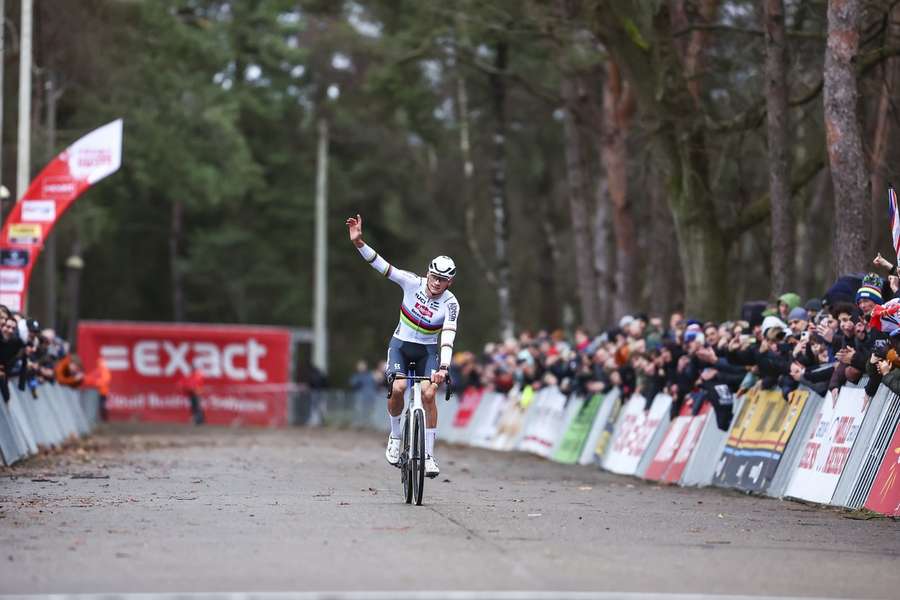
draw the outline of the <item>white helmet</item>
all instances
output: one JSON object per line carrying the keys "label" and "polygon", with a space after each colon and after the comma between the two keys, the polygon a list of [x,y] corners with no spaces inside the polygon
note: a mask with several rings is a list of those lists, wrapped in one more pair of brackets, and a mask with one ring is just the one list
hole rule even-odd
{"label": "white helmet", "polygon": [[432,260],[428,268],[428,272],[444,278],[453,278],[456,273],[456,267],[454,261],[448,256],[441,255]]}

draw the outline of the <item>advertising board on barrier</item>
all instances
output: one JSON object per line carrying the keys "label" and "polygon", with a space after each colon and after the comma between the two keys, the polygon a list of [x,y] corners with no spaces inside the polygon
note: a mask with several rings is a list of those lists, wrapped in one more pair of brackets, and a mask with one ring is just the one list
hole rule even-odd
{"label": "advertising board on barrier", "polygon": [[595,394],[587,401],[582,404],[562,438],[561,442],[553,458],[557,461],[568,464],[574,464],[579,460],[583,447],[590,432],[596,416],[603,401],[603,395]]}
{"label": "advertising board on barrier", "polygon": [[604,458],[603,468],[621,474],[633,474],[637,471],[641,458],[650,445],[653,435],[660,426],[668,412],[672,401],[671,397],[663,394],[657,394],[649,410],[645,410],[646,398],[635,393],[624,408],[620,423]]}
{"label": "advertising board on barrier", "polygon": [[900,422],[895,427],[894,433],[888,445],[876,477],[865,503],[865,508],[883,514],[896,517],[900,515]]}
{"label": "advertising board on barrier", "polygon": [[697,415],[693,414],[695,401],[702,401],[688,397],[685,402],[678,416],[671,423],[662,442],[643,477],[647,479],[673,483],[677,483],[697,443],[711,408],[708,402],[703,403]]}
{"label": "advertising board on barrier", "polygon": [[786,401],[780,390],[754,390],[749,391],[740,412],[732,425],[728,440],[717,465],[713,483],[725,487],[732,487],[746,491],[761,491],[767,488],[775,474],[779,462],[809,396],[809,392],[805,390],[796,390],[790,393]]}
{"label": "advertising board on barrier", "polygon": [[527,408],[522,403],[522,391],[514,387],[508,394],[500,415],[494,439],[490,444],[491,448],[498,450],[511,450],[516,444],[521,435],[527,412]]}
{"label": "advertising board on barrier", "polygon": [[457,412],[453,420],[453,428],[457,430],[461,430],[466,428],[480,403],[484,392],[482,388],[469,387],[464,391],[460,400]]}
{"label": "advertising board on barrier", "polygon": [[560,392],[558,388],[554,386],[541,389],[535,396],[534,405],[530,409],[531,417],[526,425],[523,437],[519,445],[519,450],[532,452],[541,456],[549,457],[557,441],[566,411],[566,396]]}
{"label": "advertising board on barrier", "polygon": [[190,413],[188,396],[179,389],[179,382],[196,370],[203,375],[204,383],[200,397],[206,420],[211,423],[227,424],[236,422],[258,425],[280,426],[287,424],[287,402],[291,354],[291,331],[283,328],[250,326],[81,321],[78,332],[78,349],[86,370],[91,371],[102,357],[112,375],[107,405],[110,420],[187,421]]}
{"label": "advertising board on barrier", "polygon": [[853,388],[845,386],[841,390],[837,399],[827,396],[821,406],[819,416],[805,447],[798,466],[785,493],[786,496],[822,503],[829,503],[833,495],[867,409],[863,388]]}

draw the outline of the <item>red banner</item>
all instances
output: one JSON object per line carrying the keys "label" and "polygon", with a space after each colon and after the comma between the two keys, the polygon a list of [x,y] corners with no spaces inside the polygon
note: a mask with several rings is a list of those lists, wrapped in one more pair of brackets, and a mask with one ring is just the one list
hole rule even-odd
{"label": "red banner", "polygon": [[98,181],[116,171],[121,163],[122,123],[120,119],[95,130],[79,139],[48,164],[32,182],[10,213],[0,233],[0,303],[16,311],[23,310],[32,269],[48,235],[59,218],[82,193]]}
{"label": "red banner", "polygon": [[283,328],[251,326],[84,321],[78,325],[78,351],[89,373],[102,357],[112,376],[107,405],[110,420],[139,420],[188,422],[190,418],[189,398],[182,382],[195,370],[202,374],[204,382],[199,394],[207,422],[217,424],[242,424],[281,426],[287,424],[287,403],[290,386],[291,331]]}
{"label": "red banner", "polygon": [[879,513],[896,517],[900,515],[900,423],[898,423],[893,436],[887,448],[876,478],[872,486],[865,504],[865,508]]}

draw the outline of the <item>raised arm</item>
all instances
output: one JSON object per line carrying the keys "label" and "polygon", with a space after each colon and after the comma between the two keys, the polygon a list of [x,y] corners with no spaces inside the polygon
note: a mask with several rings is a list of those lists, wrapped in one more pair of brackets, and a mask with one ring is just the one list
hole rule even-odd
{"label": "raised arm", "polygon": [[358,214],[354,217],[348,218],[346,222],[348,229],[350,240],[356,247],[363,258],[377,271],[392,281],[403,287],[407,285],[418,285],[420,278],[415,274],[395,268],[363,241],[362,234],[362,216]]}

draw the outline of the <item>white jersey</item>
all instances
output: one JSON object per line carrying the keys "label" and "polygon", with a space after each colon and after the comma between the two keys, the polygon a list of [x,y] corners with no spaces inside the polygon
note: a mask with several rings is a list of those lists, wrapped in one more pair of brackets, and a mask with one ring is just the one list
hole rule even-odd
{"label": "white jersey", "polygon": [[444,347],[452,348],[460,310],[459,303],[454,294],[447,290],[438,298],[431,298],[427,288],[427,279],[409,272],[394,268],[368,246],[364,245],[359,250],[364,259],[383,275],[403,288],[403,299],[401,303],[399,321],[393,335],[400,340],[421,344],[441,344],[442,364],[446,365]]}

